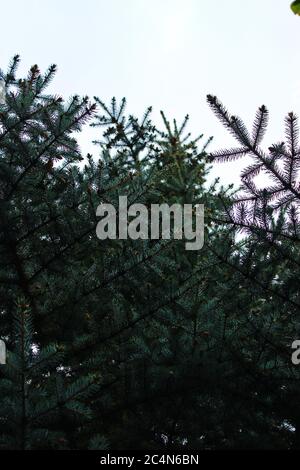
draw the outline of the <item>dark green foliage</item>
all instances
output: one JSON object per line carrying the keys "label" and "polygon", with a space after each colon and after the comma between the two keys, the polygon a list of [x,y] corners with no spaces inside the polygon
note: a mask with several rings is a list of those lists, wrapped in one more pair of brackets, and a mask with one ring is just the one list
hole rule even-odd
{"label": "dark green foliage", "polygon": [[[129,202],[205,202],[209,199],[211,207],[218,204],[203,188],[205,177],[205,144],[202,150],[197,150],[197,141],[183,135],[187,120],[179,129],[175,122],[173,131],[164,117],[166,132],[159,132],[150,121],[150,108],[141,121],[124,113],[125,101],[119,106],[113,99],[110,109],[96,99],[104,115],[94,115],[94,125],[103,127],[103,139],[100,143],[101,157],[97,163],[90,155],[81,169],[76,165],[82,158],[73,135],[95,113],[95,105],[74,96],[66,105],[61,98],[45,95],[44,90],[56,69],[52,66],[44,77],[35,65],[26,80],[15,79],[16,58],[6,76],[6,102],[1,109],[1,335],[7,341],[9,364],[1,369],[3,387],[7,386],[4,377],[13,365],[16,337],[26,337],[26,344],[18,354],[28,357],[28,362],[20,364],[20,373],[8,386],[20,390],[15,399],[27,406],[16,406],[17,416],[12,416],[3,408],[3,447],[24,448],[150,447],[163,445],[163,432],[171,442],[183,443],[176,430],[178,416],[171,415],[184,397],[192,402],[200,377],[192,376],[207,346],[205,327],[199,321],[201,296],[207,287],[207,270],[211,265],[210,254],[192,254],[184,251],[184,241],[164,240],[97,240],[95,231],[97,222],[96,209],[101,202],[110,202],[117,206],[119,195],[127,195]],[[15,320],[16,302],[21,297],[30,313],[30,329],[24,330],[26,324]],[[14,440],[14,435],[4,429],[15,417],[21,434]],[[41,353],[44,357],[43,370],[32,378],[31,370]],[[43,417],[42,423],[35,421],[32,400],[37,402]],[[60,358],[53,362],[46,352],[53,352],[54,342]],[[82,389],[88,390],[88,398],[82,395]]]}
{"label": "dark green foliage", "polygon": [[[223,205],[223,216],[217,221],[229,226],[235,235],[242,235],[242,240],[231,247],[226,254],[217,255],[228,265],[230,276],[223,288],[226,296],[224,306],[228,311],[228,330],[236,332],[229,346],[241,365],[244,391],[247,391],[249,407],[252,400],[256,410],[248,425],[255,425],[255,418],[263,421],[265,429],[269,429],[269,439],[263,432],[261,444],[268,447],[289,446],[299,447],[299,408],[296,397],[299,392],[299,367],[292,365],[292,342],[299,337],[299,317],[300,309],[298,279],[300,274],[299,241],[299,219],[300,197],[299,188],[300,148],[298,142],[298,120],[294,114],[290,112],[285,121],[286,141],[269,147],[267,153],[259,146],[266,128],[268,112],[263,105],[257,113],[251,138],[240,118],[230,115],[216,97],[208,96],[208,102],[216,114],[243,147],[234,151],[224,150],[211,155],[212,160],[231,160],[233,153],[237,159],[248,153],[254,162],[241,173],[241,190],[229,202],[220,197]],[[228,291],[239,288],[239,295],[231,299]],[[255,179],[260,173],[264,174],[263,185]],[[248,394],[252,388],[252,397]],[[290,432],[293,427],[296,431]]]}
{"label": "dark green foliage", "polygon": [[89,397],[99,391],[98,380],[93,376],[73,377],[69,370],[64,368],[64,355],[63,348],[55,344],[50,344],[40,350],[33,340],[33,322],[29,307],[25,299],[18,299],[13,314],[13,339],[7,359],[7,363],[3,370],[3,376],[1,380],[2,393],[1,410],[1,437],[0,448],[19,449],[43,448],[64,449],[70,438],[69,433],[80,422],[83,426],[89,419],[92,411],[87,404]]}
{"label": "dark green foliage", "polygon": [[[258,111],[251,135],[239,118],[230,116],[216,98],[209,96],[209,102],[223,123],[239,141],[239,148],[207,155],[208,140],[200,147],[202,135],[194,140],[186,131],[188,116],[180,126],[176,121],[171,124],[162,112],[163,131],[152,124],[150,107],[141,119],[125,114],[126,102],[113,99],[109,107],[100,100],[74,97],[67,104],[59,97],[47,95],[46,89],[55,72],[54,66],[43,76],[35,65],[25,80],[16,79],[17,57],[6,73],[1,72],[6,85],[5,101],[0,108],[0,332],[7,345],[7,365],[0,365],[0,448],[5,449],[157,449],[286,448],[299,446],[300,413],[297,403],[299,373],[291,361],[291,344],[298,334],[299,294],[297,283],[299,275],[298,183],[299,155],[296,118],[291,113],[286,120],[287,141],[262,152],[261,143],[267,124],[268,113],[264,106]],[[200,251],[185,251],[185,240],[99,240],[96,236],[97,208],[100,203],[111,203],[117,208],[120,195],[128,197],[128,203],[205,204],[205,245]],[[242,190],[217,189],[217,181],[207,187],[208,162],[212,160],[230,160],[246,154],[254,158],[253,164],[242,173]],[[87,122],[99,130],[99,138],[95,143],[100,151],[99,158],[83,157],[74,135]],[[272,181],[262,189],[255,186],[254,176],[266,171]]]}
{"label": "dark green foliage", "polygon": [[296,0],[292,2],[291,6],[291,10],[292,10],[294,14],[299,15],[300,15],[300,1],[298,0]]}

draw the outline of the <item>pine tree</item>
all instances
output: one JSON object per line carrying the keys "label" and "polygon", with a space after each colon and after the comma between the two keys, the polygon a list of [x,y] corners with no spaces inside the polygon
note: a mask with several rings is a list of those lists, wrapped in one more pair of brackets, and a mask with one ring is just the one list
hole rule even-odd
{"label": "pine tree", "polygon": [[[3,448],[94,448],[108,445],[120,448],[161,446],[165,422],[175,435],[169,442],[177,440],[175,429],[178,418],[173,409],[186,393],[185,386],[187,367],[186,351],[193,351],[203,329],[188,317],[192,303],[199,302],[199,285],[209,264],[184,253],[183,242],[175,240],[97,240],[96,235],[96,208],[102,202],[110,202],[116,206],[120,194],[127,195],[130,202],[190,201],[194,196],[201,200],[205,197],[201,188],[206,170],[203,164],[206,152],[196,150],[196,141],[188,142],[182,141],[183,126],[180,131],[159,133],[151,122],[149,109],[141,121],[132,116],[124,117],[124,101],[119,108],[114,99],[110,108],[95,100],[105,110],[106,118],[95,116],[94,123],[106,126],[99,161],[88,156],[82,169],[76,164],[83,159],[73,134],[95,113],[95,106],[86,98],[73,97],[66,105],[61,98],[47,95],[46,89],[55,72],[54,66],[43,76],[35,65],[26,79],[18,80],[16,74],[18,60],[16,56],[6,74],[1,72],[5,82],[5,102],[1,106],[0,122],[1,254],[1,336],[7,344],[8,356],[7,368],[1,368],[0,390],[5,402],[2,415]],[[9,411],[11,391],[15,391],[16,416]],[[22,299],[21,316],[16,311],[16,299]],[[173,397],[165,409],[171,384]],[[16,425],[22,434],[13,433]],[[43,360],[43,369],[36,366]],[[14,366],[18,372],[12,377]]]}
{"label": "pine tree", "polygon": [[[299,333],[299,290],[297,280],[299,276],[299,174],[300,150],[298,142],[298,128],[297,117],[290,112],[285,120],[286,141],[271,145],[267,151],[262,150],[261,143],[268,123],[268,112],[265,106],[260,107],[255,117],[252,133],[248,132],[245,125],[240,118],[230,115],[216,97],[209,95],[208,102],[222,123],[239,142],[240,148],[221,150],[210,155],[212,161],[229,161],[249,155],[253,162],[243,170],[241,177],[241,188],[230,202],[220,197],[223,207],[223,217],[212,218],[217,223],[227,224],[232,229],[234,236],[242,233],[243,238],[226,252],[219,250],[217,254],[228,266],[231,277],[224,289],[229,310],[227,329],[234,328],[235,336],[230,345],[232,354],[240,364],[244,391],[248,388],[248,402],[256,403],[256,412],[246,425],[253,427],[253,440],[262,439],[258,445],[271,447],[275,444],[284,447],[299,446],[299,411],[296,398],[299,388],[299,371],[291,362],[291,345]],[[241,295],[232,300],[227,292],[238,287]],[[264,173],[263,188],[254,178]],[[296,433],[290,432],[294,426]]]}
{"label": "pine tree", "polygon": [[13,333],[7,360],[1,381],[2,398],[1,407],[1,431],[0,449],[40,449],[44,448],[63,449],[70,447],[70,438],[69,429],[78,427],[78,421],[82,427],[89,418],[92,413],[86,403],[88,399],[99,390],[98,381],[95,376],[73,378],[68,369],[63,366],[64,360],[63,348],[56,344],[50,344],[41,350],[34,342],[33,318],[30,312],[30,305],[24,297],[17,300],[13,314]]}
{"label": "pine tree", "polygon": [[[162,112],[164,127],[162,131],[152,124],[150,107],[141,119],[126,114],[126,102],[113,99],[109,107],[96,97],[93,104],[86,98],[73,97],[67,104],[59,97],[46,94],[47,87],[56,72],[53,65],[43,76],[35,65],[24,80],[16,79],[17,57],[6,73],[0,72],[5,82],[5,97],[0,106],[0,255],[1,335],[7,346],[7,364],[0,367],[0,389],[3,405],[0,415],[2,448],[58,448],[62,449],[111,448],[224,448],[254,446],[264,437],[264,446],[284,446],[291,441],[290,432],[280,427],[285,420],[295,424],[295,413],[283,401],[295,392],[286,376],[283,381],[281,343],[276,329],[282,321],[277,298],[298,302],[293,267],[297,255],[289,207],[278,217],[263,219],[263,204],[233,199],[230,188],[217,191],[216,182],[206,188],[208,140],[201,147],[201,138],[193,139],[186,131],[188,120],[171,125]],[[127,195],[129,205],[136,202],[149,206],[153,203],[205,203],[205,246],[198,252],[186,252],[183,240],[98,240],[96,233],[98,204],[109,203],[118,208],[119,195]],[[96,128],[100,127],[99,159],[88,155],[84,160],[74,135],[88,121]],[[255,147],[259,144],[265,124],[265,113],[256,121]],[[235,234],[247,221],[247,238],[235,243]],[[245,154],[248,137],[235,121]],[[247,218],[234,218],[244,203]],[[294,334],[294,325],[290,324],[285,331],[287,336]],[[254,414],[250,420],[245,410],[245,401]],[[268,192],[267,206],[274,202]],[[277,356],[274,364],[274,344]]]}
{"label": "pine tree", "polygon": [[[135,283],[130,288],[127,277],[121,289],[127,296],[129,290],[131,303],[137,312],[146,312],[138,315],[130,332],[133,341],[129,345],[132,359],[124,371],[125,392],[122,388],[118,399],[121,403],[125,393],[128,398],[121,422],[117,422],[121,408],[120,403],[116,413],[110,412],[114,422],[112,434],[127,447],[155,448],[163,446],[184,448],[187,444],[191,448],[206,445],[199,440],[199,436],[215,429],[215,396],[220,394],[215,381],[218,376],[220,367],[215,358],[219,337],[215,338],[214,329],[219,320],[211,319],[216,303],[211,297],[211,279],[221,262],[205,248],[198,253],[187,253],[178,241],[170,244],[169,250],[164,249],[161,256],[151,257],[151,265],[136,273],[129,279]],[[215,194],[215,183],[207,190],[204,185],[207,170],[205,166],[207,142],[199,152],[197,146],[198,140],[184,135],[187,119],[179,127],[175,121],[173,129],[162,113],[165,130],[156,132],[149,119],[149,109],[141,123],[131,116],[127,120],[123,115],[125,100],[119,108],[113,99],[110,109],[100,102],[105,114],[97,117],[98,123],[106,129],[104,133],[105,140],[100,143],[112,178],[128,166],[136,176],[133,180],[137,188],[142,187],[142,192],[134,191],[134,201],[180,203],[205,203],[208,210],[218,213],[219,201]],[[206,234],[215,239],[214,244],[220,241],[214,234],[214,229],[208,225]],[[149,124],[143,145],[140,139]],[[148,182],[152,183],[151,191],[145,191]],[[128,356],[125,348],[121,360]],[[196,413],[201,417],[193,423]],[[218,225],[220,239],[224,238]],[[204,409],[208,416],[203,420]],[[134,249],[139,249],[135,240]],[[129,251],[129,240],[125,248]],[[121,192],[127,189],[121,186]],[[120,133],[121,126],[125,131]]]}
{"label": "pine tree", "polygon": [[[60,97],[46,95],[45,91],[55,72],[55,66],[51,66],[43,76],[36,65],[32,67],[26,79],[18,80],[15,75],[19,59],[16,55],[6,74],[1,73],[5,83],[5,100],[1,103],[0,126],[0,181],[1,295],[1,335],[6,343],[8,354],[7,364],[2,366],[0,383],[2,400],[1,417],[2,448],[20,448],[25,449],[46,447],[65,448],[73,445],[72,434],[78,428],[78,423],[70,425],[72,433],[64,428],[80,416],[83,421],[90,414],[87,405],[82,401],[95,387],[99,377],[73,376],[68,367],[70,360],[66,357],[62,362],[62,350],[67,351],[68,336],[73,337],[78,331],[75,318],[70,319],[75,287],[78,280],[81,257],[80,239],[87,236],[86,217],[76,211],[82,202],[82,188],[78,187],[79,170],[73,165],[82,159],[77,142],[71,134],[80,130],[82,125],[92,116],[95,108],[86,98],[73,97],[66,105]],[[63,317],[57,306],[67,302],[68,310]],[[75,326],[63,336],[62,331],[70,323]]]}

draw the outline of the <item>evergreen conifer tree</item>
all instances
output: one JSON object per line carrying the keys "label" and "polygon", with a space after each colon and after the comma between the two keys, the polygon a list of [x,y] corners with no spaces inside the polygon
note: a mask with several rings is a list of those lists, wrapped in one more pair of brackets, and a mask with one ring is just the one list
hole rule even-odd
{"label": "evergreen conifer tree", "polygon": [[[242,391],[249,404],[253,403],[254,413],[245,423],[245,435],[252,428],[251,440],[245,436],[246,445],[293,447],[299,448],[299,409],[296,397],[299,391],[299,370],[292,363],[292,342],[299,337],[299,314],[300,310],[298,281],[299,273],[299,206],[300,202],[299,183],[300,154],[297,118],[294,113],[289,113],[285,120],[286,140],[270,146],[267,151],[262,149],[261,143],[267,127],[268,112],[265,106],[260,107],[255,117],[252,133],[248,132],[240,117],[232,116],[215,96],[208,95],[208,102],[222,123],[239,142],[240,147],[217,151],[210,156],[213,161],[229,161],[249,155],[253,162],[243,170],[241,177],[241,188],[232,200],[226,201],[220,196],[223,207],[222,218],[212,217],[215,222],[228,225],[235,235],[242,233],[243,238],[226,252],[219,249],[217,254],[228,266],[230,277],[223,286],[228,312],[227,330],[236,332],[229,345],[235,362],[239,362]],[[229,291],[237,288],[241,294],[232,298]],[[256,180],[257,175],[263,175],[262,184]]]}
{"label": "evergreen conifer tree", "polygon": [[[114,99],[108,108],[96,98],[96,104],[104,109],[105,115],[95,116],[94,123],[105,127],[99,161],[88,156],[82,169],[76,164],[83,159],[73,133],[95,114],[95,104],[90,104],[87,98],[73,97],[66,105],[61,98],[46,94],[46,89],[55,72],[54,66],[43,76],[35,65],[26,79],[18,80],[16,74],[18,60],[16,56],[6,74],[2,73],[5,84],[5,103],[1,104],[0,164],[1,210],[1,337],[5,340],[8,352],[7,365],[2,368],[0,381],[1,395],[6,403],[2,413],[2,448],[100,448],[107,445],[117,448],[163,446],[165,430],[170,445],[182,445],[182,432],[177,431],[177,423],[181,418],[174,411],[184,397],[191,381],[194,388],[190,388],[189,399],[192,406],[195,388],[201,377],[187,374],[197,365],[202,350],[207,348],[203,325],[198,323],[200,297],[210,260],[184,252],[183,242],[175,240],[98,240],[96,236],[96,208],[102,202],[118,205],[118,196],[127,195],[129,203],[178,202],[204,201],[207,196],[202,186],[205,178],[205,149],[197,151],[197,141],[187,141],[182,136],[185,126],[172,130],[165,119],[166,132],[160,133],[151,122],[149,109],[141,121],[132,116],[124,116],[125,100],[119,107]],[[11,390],[15,391],[16,416],[9,411]],[[20,433],[14,434],[14,429],[21,421]],[[16,377],[11,376],[15,366],[18,370]],[[195,364],[190,362],[195,353]]]}

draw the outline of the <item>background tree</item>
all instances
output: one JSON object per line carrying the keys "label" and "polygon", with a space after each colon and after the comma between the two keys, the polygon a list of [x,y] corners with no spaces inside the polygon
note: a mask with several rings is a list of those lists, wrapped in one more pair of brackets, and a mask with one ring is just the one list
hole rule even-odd
{"label": "background tree", "polygon": [[[300,199],[299,186],[300,150],[298,142],[298,119],[292,112],[287,116],[285,122],[286,141],[270,146],[267,152],[262,149],[261,144],[267,126],[268,112],[264,105],[257,111],[251,135],[247,130],[245,125],[240,118],[230,115],[216,97],[209,95],[208,101],[212,109],[223,124],[239,142],[240,148],[221,150],[212,154],[211,159],[215,161],[229,161],[249,155],[253,162],[242,171],[240,190],[229,203],[220,196],[223,206],[222,224],[226,224],[232,228],[235,237],[239,234],[243,235],[241,241],[233,246],[226,256],[220,255],[231,271],[231,278],[224,287],[225,292],[237,286],[241,294],[234,299],[226,295],[226,303],[230,312],[228,318],[228,327],[232,326],[235,333],[230,345],[231,354],[240,365],[245,397],[250,405],[252,400],[256,410],[247,424],[247,434],[250,426],[256,425],[257,429],[252,431],[261,436],[261,444],[272,447],[275,442],[283,446],[292,445],[299,448],[299,412],[296,397],[299,391],[299,371],[291,362],[291,343],[299,336],[299,290],[297,280],[299,276],[299,207]],[[259,184],[256,178],[260,174],[264,175]],[[290,432],[294,427],[297,432]]]}
{"label": "background tree", "polygon": [[[133,353],[132,361],[124,368],[126,389],[119,388],[118,406],[113,402],[110,412],[106,409],[110,425],[110,440],[117,444],[121,442],[128,447],[153,448],[166,445],[183,447],[188,435],[190,444],[192,436],[190,426],[186,426],[195,409],[195,400],[199,383],[204,381],[200,362],[203,353],[208,349],[206,328],[201,306],[205,304],[205,295],[209,285],[207,281],[208,271],[214,268],[208,255],[201,252],[187,253],[181,241],[133,241],[127,240],[123,249],[131,260],[139,253],[150,253],[149,263],[143,264],[123,276],[119,287],[122,297],[131,300],[126,305],[128,310],[134,307],[135,315],[128,331],[125,325],[122,343],[124,351],[120,357],[124,358]],[[100,143],[110,177],[127,177],[123,173],[128,166],[134,176],[133,180],[127,178],[127,186],[117,187],[116,196],[108,201],[118,205],[117,198],[118,194],[129,194],[129,203],[138,201],[146,204],[168,202],[189,203],[206,202],[215,207],[219,201],[213,196],[214,184],[208,190],[204,188],[206,171],[205,162],[205,151],[207,144],[199,151],[197,147],[198,139],[190,139],[189,134],[184,134],[187,118],[180,127],[175,121],[173,130],[163,114],[165,132],[158,132],[149,121],[150,108],[140,123],[133,117],[126,118],[123,113],[125,101],[119,107],[113,99],[110,109],[97,99],[105,114],[97,117],[98,125],[104,126],[104,140]],[[124,393],[128,398],[126,404],[120,405],[124,400]],[[104,416],[103,407],[97,420]],[[122,415],[119,410],[125,406],[125,410]],[[202,433],[198,425],[198,436]]]}
{"label": "background tree", "polygon": [[[99,161],[88,156],[82,169],[76,165],[83,159],[73,134],[95,113],[95,105],[75,96],[67,104],[59,97],[46,95],[45,90],[55,72],[54,66],[43,76],[35,65],[26,79],[18,80],[16,76],[17,56],[6,74],[2,72],[7,97],[1,107],[0,121],[1,257],[1,334],[8,347],[8,365],[1,369],[1,395],[7,404],[2,411],[2,448],[83,448],[109,445],[115,448],[162,446],[165,431],[169,445],[181,445],[189,430],[178,428],[179,422],[186,419],[184,400],[188,398],[191,406],[201,376],[191,372],[197,368],[203,350],[207,349],[206,332],[200,321],[200,297],[207,287],[207,269],[213,266],[208,258],[186,253],[182,242],[174,240],[97,240],[96,235],[96,208],[102,202],[110,202],[117,207],[119,195],[128,195],[129,202],[200,201],[209,200],[208,192],[203,189],[205,177],[205,147],[197,151],[197,141],[183,137],[185,124],[172,130],[165,119],[166,131],[161,133],[152,125],[149,109],[141,121],[124,115],[125,100],[119,107],[114,99],[109,108],[96,99],[105,112],[93,121],[105,127]],[[18,415],[10,413],[11,395],[14,390]],[[44,363],[40,373],[36,365],[41,359]],[[10,373],[15,368],[19,371],[14,379]],[[14,425],[20,429],[16,436]]]}
{"label": "background tree", "polygon": [[[0,252],[1,337],[6,341],[8,351],[7,364],[0,369],[0,420],[1,448],[23,449],[52,448],[67,449],[106,448],[119,449],[136,448],[145,449],[282,448],[299,447],[299,412],[296,402],[300,376],[291,362],[291,344],[298,334],[299,292],[297,285],[299,262],[299,154],[296,117],[291,113],[286,120],[286,143],[275,144],[266,152],[260,148],[268,117],[266,107],[259,108],[251,135],[239,118],[230,116],[215,97],[209,96],[209,103],[220,119],[239,141],[240,147],[207,155],[207,142],[186,134],[187,117],[181,126],[175,121],[171,124],[162,112],[163,131],[153,125],[150,108],[141,119],[125,113],[126,102],[113,99],[109,107],[97,97],[92,104],[87,98],[73,97],[67,104],[60,97],[48,95],[46,89],[55,72],[54,65],[43,76],[35,65],[24,80],[16,79],[17,56],[6,73],[1,72],[5,85],[5,99],[0,106]],[[98,240],[96,236],[96,208],[101,203],[111,203],[117,208],[120,194],[127,196],[129,205],[137,201],[149,207],[153,203],[203,203],[205,207],[205,243],[202,251],[185,251],[184,240]],[[242,185],[239,191],[206,184],[209,160],[229,160],[250,154],[255,161],[242,173]],[[99,158],[88,155],[84,161],[74,135],[88,121],[99,130]],[[255,176],[262,172],[266,174],[264,188],[256,185]]]}
{"label": "background tree", "polygon": [[295,0],[291,5],[291,9],[293,12],[294,13],[298,15],[300,14],[300,2],[299,0]]}
{"label": "background tree", "polygon": [[[74,338],[81,327],[79,317],[70,320],[71,306],[78,277],[78,268],[81,258],[80,238],[84,238],[87,229],[76,209],[80,204],[83,192],[75,185],[78,174],[72,164],[82,159],[76,140],[70,134],[80,130],[83,123],[91,117],[95,108],[87,99],[73,98],[65,105],[60,97],[46,95],[45,90],[55,72],[55,67],[51,66],[44,76],[36,66],[32,67],[26,79],[18,80],[15,75],[19,59],[16,55],[6,74],[2,73],[6,90],[5,102],[1,103],[0,124],[0,219],[1,266],[0,271],[1,315],[0,323],[1,335],[6,342],[8,351],[7,364],[1,368],[1,448],[26,449],[40,447],[67,448],[70,444],[69,427],[78,427],[78,420],[89,414],[87,407],[80,398],[95,390],[98,377],[73,376],[68,369],[69,358],[62,359],[62,351],[66,349],[68,338]],[[62,302],[66,305],[63,316],[58,307]],[[49,424],[49,418],[55,418],[53,423]],[[75,329],[67,329],[70,323]],[[66,329],[66,337],[62,333]]]}

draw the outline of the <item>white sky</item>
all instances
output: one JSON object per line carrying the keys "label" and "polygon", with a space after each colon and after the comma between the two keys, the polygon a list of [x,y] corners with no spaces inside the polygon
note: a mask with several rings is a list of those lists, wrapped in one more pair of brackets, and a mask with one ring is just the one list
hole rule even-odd
{"label": "white sky", "polygon": [[[190,129],[195,134],[204,133],[207,137],[211,135],[215,137],[212,149],[234,144],[206,104],[206,93],[216,94],[232,113],[239,114],[250,126],[258,105],[266,104],[270,111],[270,127],[265,142],[266,146],[283,139],[283,117],[292,110],[299,114],[300,108],[300,18],[293,15],[289,7],[291,0],[78,0],[15,0],[1,3],[1,21],[0,66],[5,69],[10,58],[16,53],[21,54],[22,62],[19,72],[26,72],[31,65],[37,63],[43,70],[51,63],[58,63],[59,71],[51,89],[67,98],[70,94],[96,95],[106,102],[113,96],[127,98],[129,113],[141,114],[150,104],[154,109],[154,119],[157,125],[160,119],[159,110],[163,109],[169,118],[177,117],[180,121],[186,114],[190,114]],[[213,171],[214,176],[218,174],[224,183],[238,182],[240,164],[219,164]],[[97,150],[88,143],[95,135],[95,130],[87,130],[81,139],[82,149],[96,154]]]}

